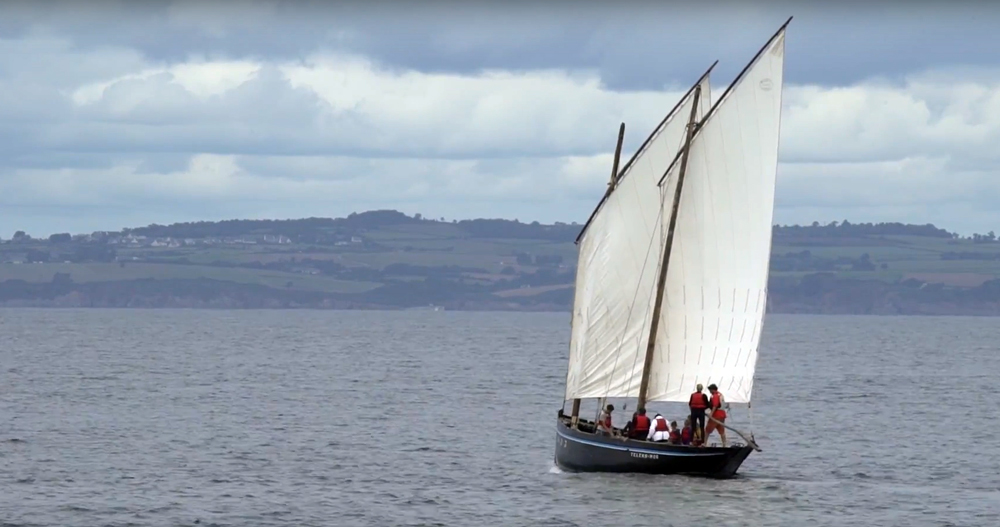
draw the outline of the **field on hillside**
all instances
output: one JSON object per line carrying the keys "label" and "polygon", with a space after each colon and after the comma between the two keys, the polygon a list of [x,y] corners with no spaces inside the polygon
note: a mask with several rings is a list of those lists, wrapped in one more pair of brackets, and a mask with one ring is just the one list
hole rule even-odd
{"label": "field on hillside", "polygon": [[50,282],[56,273],[67,273],[73,281],[82,283],[91,282],[144,279],[191,279],[204,278],[250,284],[259,284],[271,287],[297,290],[348,293],[368,291],[380,284],[369,282],[340,280],[323,276],[265,270],[136,262],[129,262],[123,267],[115,263],[60,263],[0,264],[0,281],[11,279],[33,282]]}
{"label": "field on hillside", "polygon": [[[858,271],[846,270],[838,271],[837,276],[895,281],[902,279],[913,278],[923,281],[963,287],[973,287],[987,280],[1000,277],[1000,243],[974,243],[968,240],[956,240],[944,238],[913,236],[888,236],[832,239],[836,244],[822,245],[823,239],[810,240],[809,245],[799,243],[792,245],[779,237],[775,238],[771,254],[777,255],[808,250],[813,257],[828,258],[860,258],[865,253],[879,269],[874,271]],[[996,260],[978,259],[942,259],[944,253],[980,253],[986,255],[995,255]],[[772,276],[796,276],[810,273],[806,272],[773,272]],[[881,269],[883,263],[887,268]]]}

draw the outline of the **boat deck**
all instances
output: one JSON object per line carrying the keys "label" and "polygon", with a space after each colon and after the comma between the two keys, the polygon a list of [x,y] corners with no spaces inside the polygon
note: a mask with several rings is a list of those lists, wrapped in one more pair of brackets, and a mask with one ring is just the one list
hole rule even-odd
{"label": "boat deck", "polygon": [[[627,444],[641,445],[645,447],[670,447],[671,449],[680,448],[704,450],[705,449],[739,449],[748,445],[739,440],[738,436],[730,440],[728,447],[722,447],[720,443],[716,442],[707,443],[701,446],[677,444],[664,441],[650,441],[645,438],[629,438],[625,436],[621,428],[616,427],[612,429],[619,435],[615,436],[609,436],[597,433],[596,422],[583,419],[579,419],[577,425],[576,431],[602,438],[603,439],[615,439]],[[559,419],[568,428],[570,428],[571,418],[568,416],[563,416]]]}

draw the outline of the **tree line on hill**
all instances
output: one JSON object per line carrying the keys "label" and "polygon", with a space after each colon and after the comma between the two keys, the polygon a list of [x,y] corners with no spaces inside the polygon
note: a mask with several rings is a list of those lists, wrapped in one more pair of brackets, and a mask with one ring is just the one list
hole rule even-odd
{"label": "tree line on hill", "polygon": [[[342,218],[312,218],[281,220],[236,220],[186,222],[164,225],[152,224],[144,227],[126,228],[118,232],[102,233],[101,239],[111,235],[183,239],[201,239],[213,237],[232,237],[250,235],[285,235],[297,243],[326,243],[343,236],[398,225],[444,224],[451,225],[471,238],[533,239],[560,242],[574,241],[583,227],[575,223],[542,224],[538,222],[523,223],[517,220],[489,219],[451,220],[425,218],[420,214],[409,216],[396,210],[375,210],[352,214]],[[815,221],[810,225],[774,225],[774,238],[808,238],[819,239],[894,236],[902,235],[954,239],[966,239],[981,243],[996,242],[997,238],[992,231],[986,234],[976,234],[963,238],[957,234],[930,224],[919,225],[896,222],[854,223],[846,221],[821,224]],[[69,243],[76,238],[68,233],[57,233],[47,238],[50,243]],[[36,241],[23,231],[16,231],[12,242]]]}
{"label": "tree line on hill", "polygon": [[122,230],[123,234],[152,237],[197,238],[262,234],[284,235],[302,243],[320,243],[333,234],[355,234],[362,231],[402,225],[418,225],[424,223],[441,223],[453,225],[470,236],[476,238],[538,239],[557,241],[574,240],[579,227],[562,223],[543,225],[538,222],[522,223],[517,220],[491,219],[454,220],[450,222],[425,218],[419,214],[412,216],[393,210],[378,210],[351,214],[344,218],[312,218],[293,220],[230,220],[215,222],[178,223],[166,226],[154,225]]}
{"label": "tree line on hill", "polygon": [[919,225],[896,222],[864,223],[851,223],[847,220],[840,222],[835,221],[822,225],[817,221],[808,226],[798,225],[775,225],[773,232],[775,236],[796,237],[831,238],[885,236],[916,236],[942,238],[958,238],[959,235],[937,227],[932,224]]}

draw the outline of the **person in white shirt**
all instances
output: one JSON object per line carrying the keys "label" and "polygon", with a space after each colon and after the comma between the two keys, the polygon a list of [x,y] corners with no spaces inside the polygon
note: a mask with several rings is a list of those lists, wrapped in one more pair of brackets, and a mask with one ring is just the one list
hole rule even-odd
{"label": "person in white shirt", "polygon": [[668,441],[670,437],[670,427],[668,422],[661,414],[657,413],[651,424],[647,439],[651,441]]}
{"label": "person in white shirt", "polygon": [[611,415],[614,409],[613,405],[608,404],[605,409],[601,411],[596,426],[597,432],[609,435],[614,435],[614,430],[612,422],[612,417]]}

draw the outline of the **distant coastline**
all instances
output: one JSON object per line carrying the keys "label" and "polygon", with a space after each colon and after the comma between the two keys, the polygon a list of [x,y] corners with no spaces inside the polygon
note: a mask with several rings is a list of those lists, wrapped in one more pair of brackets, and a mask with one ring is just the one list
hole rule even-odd
{"label": "distant coastline", "polygon": [[[12,239],[0,241],[0,307],[276,309],[438,309],[446,311],[535,311],[568,312],[572,306],[578,225],[558,223],[552,225],[488,219],[456,221],[431,220],[394,211],[373,211],[336,219],[315,218],[283,221],[247,220],[190,223],[73,235],[65,233],[38,240],[19,230]],[[1000,244],[992,232],[963,237],[931,225],[841,223],[775,227],[767,311],[777,314],[967,315],[1000,316]]]}
{"label": "distant coastline", "polygon": [[[270,309],[403,310],[567,312],[571,309],[572,288],[562,289],[548,300],[536,299],[530,302],[517,302],[491,298],[439,299],[436,303],[416,304],[420,299],[395,304],[363,294],[337,294],[314,292],[289,292],[268,287],[205,279],[195,280],[139,280],[75,284],[30,284],[18,281],[0,282],[0,307],[69,308],[127,308]],[[769,292],[768,313],[779,314],[856,315],[931,315],[1000,316],[1000,287],[992,284],[961,291],[948,298],[942,298],[944,291],[925,291],[918,285],[892,287],[875,281],[847,280],[826,276],[826,288],[816,295],[790,290]]]}

